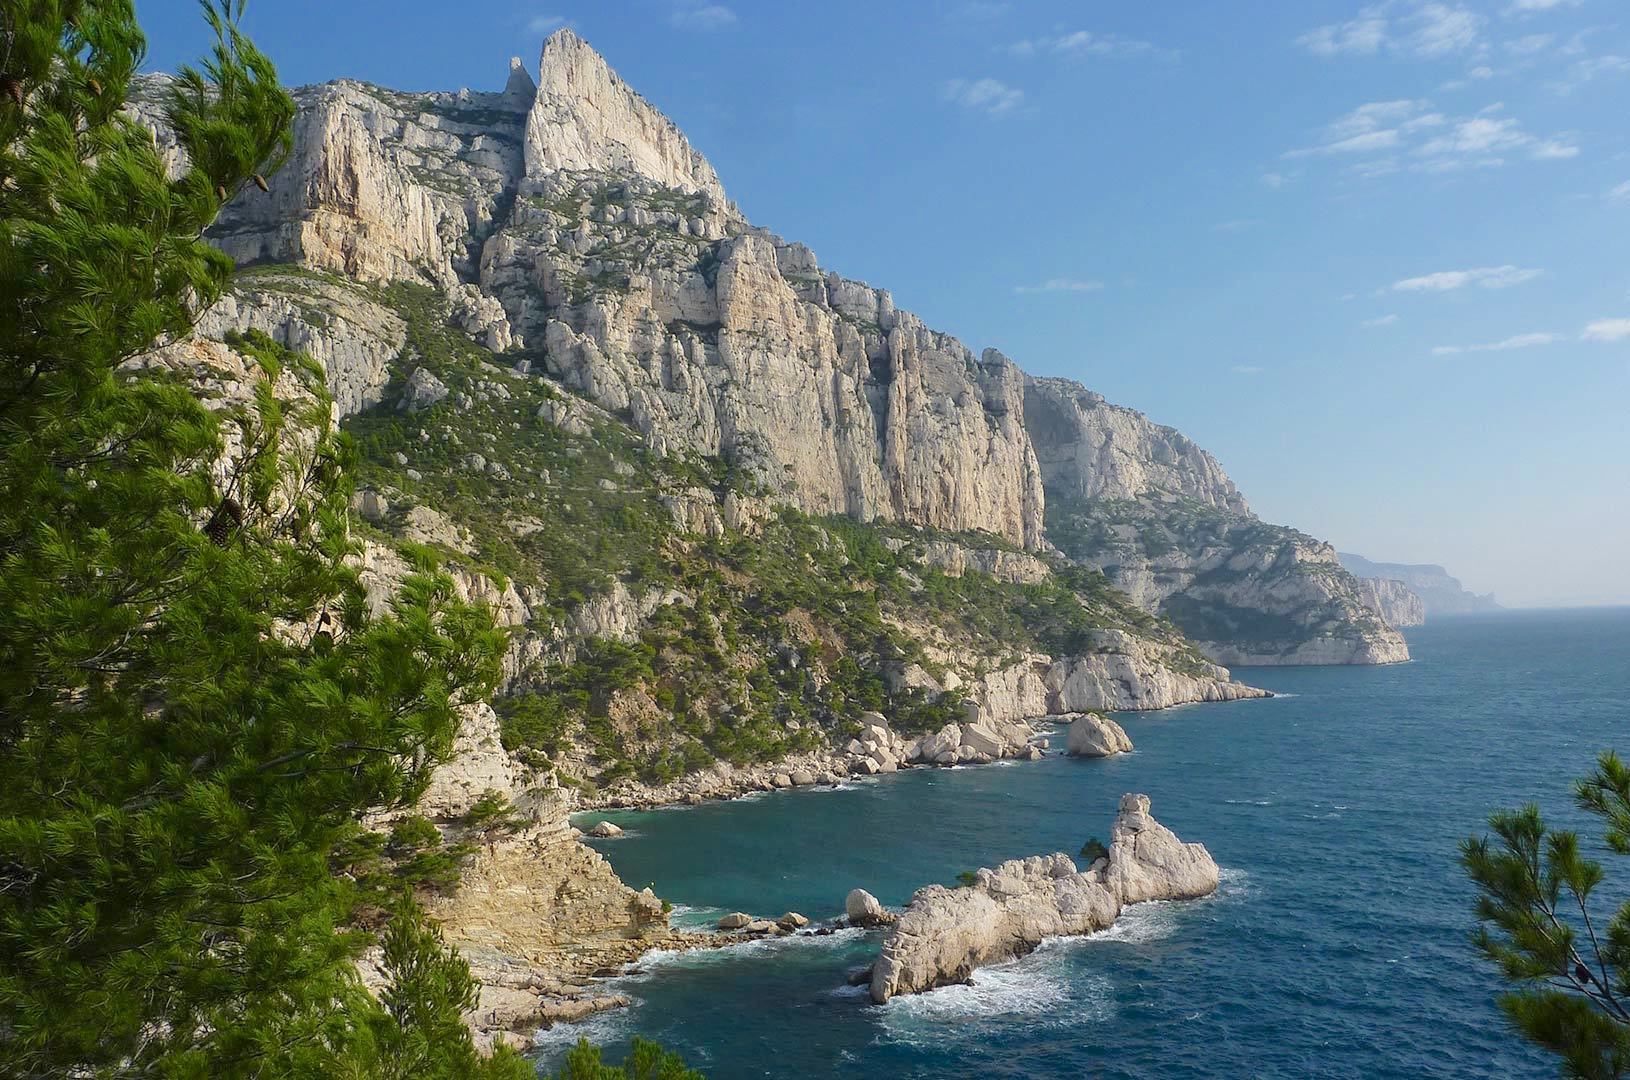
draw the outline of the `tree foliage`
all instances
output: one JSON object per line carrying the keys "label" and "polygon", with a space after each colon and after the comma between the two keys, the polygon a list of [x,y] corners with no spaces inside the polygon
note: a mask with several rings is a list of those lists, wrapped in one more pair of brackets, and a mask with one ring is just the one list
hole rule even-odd
{"label": "tree foliage", "polygon": [[568,1054],[556,1080],[704,1080],[703,1074],[686,1067],[680,1055],[665,1050],[657,1043],[636,1037],[629,1053],[619,1066],[603,1064],[601,1049],[581,1040]]}
{"label": "tree foliage", "polygon": [[362,990],[351,961],[364,940],[346,929],[354,891],[329,860],[362,811],[409,803],[451,744],[458,704],[490,691],[499,643],[488,612],[455,602],[449,578],[423,573],[406,581],[390,612],[372,612],[347,557],[345,445],[333,430],[319,374],[261,340],[246,345],[251,394],[219,415],[205,409],[182,381],[145,371],[138,357],[158,341],[178,339],[228,282],[232,263],[200,239],[222,204],[286,155],[293,107],[271,64],[237,29],[242,3],[202,5],[217,42],[206,62],[169,83],[164,111],[185,163],[169,170],[150,133],[124,110],[145,47],[129,0],[22,0],[0,6],[0,499],[0,1072],[8,1076],[526,1075],[518,1057],[476,1060],[457,1017],[470,998],[469,973],[409,904],[386,930],[387,988],[382,1006]]}
{"label": "tree foliage", "polygon": [[[1578,834],[1568,830],[1548,830],[1537,806],[1530,804],[1519,810],[1498,812],[1489,818],[1494,837],[1466,839],[1461,846],[1462,864],[1480,892],[1475,911],[1481,924],[1473,939],[1514,987],[1498,999],[1503,1012],[1525,1037],[1559,1055],[1566,1075],[1594,1080],[1630,1076],[1630,900],[1606,914],[1592,898],[1606,876],[1602,863],[1583,855]],[[1602,820],[1606,847],[1615,855],[1630,855],[1630,769],[1614,752],[1604,752],[1592,774],[1574,785],[1578,807]]]}

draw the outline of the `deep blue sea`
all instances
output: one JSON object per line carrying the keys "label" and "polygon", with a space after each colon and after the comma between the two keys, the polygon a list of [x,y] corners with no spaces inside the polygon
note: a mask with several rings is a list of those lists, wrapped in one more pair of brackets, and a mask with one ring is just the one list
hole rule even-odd
{"label": "deep blue sea", "polygon": [[797,791],[678,810],[605,815],[630,830],[627,838],[597,843],[626,881],[682,904],[679,918],[706,923],[733,909],[774,917],[791,908],[818,920],[838,916],[848,889],[864,886],[889,905],[902,905],[918,886],[1012,857],[1079,848],[1087,836],[1107,837],[1118,796],[1132,790],[1150,794],[1155,815],[1185,839],[1205,843],[1224,870],[1221,892],[1198,903],[1137,905],[1105,934],[1048,944],[1028,958],[976,972],[975,983],[876,1006],[844,980],[876,955],[878,932],[787,939],[686,956],[653,956],[615,986],[637,999],[634,1007],[544,1034],[544,1067],[581,1034],[608,1045],[615,1061],[636,1032],[662,1041],[716,1080],[743,1077],[1496,1077],[1554,1077],[1554,1062],[1509,1035],[1493,1003],[1497,982],[1467,941],[1472,893],[1456,863],[1456,845],[1495,808],[1537,799],[1558,822],[1579,823],[1568,789],[1605,746],[1630,750],[1630,609],[1503,614],[1441,621],[1409,633],[1414,662],[1385,668],[1240,668],[1238,677],[1279,693],[1278,698],[1121,716],[1137,752],[1111,760],[1065,759],[952,770],[917,770],[832,791]]}

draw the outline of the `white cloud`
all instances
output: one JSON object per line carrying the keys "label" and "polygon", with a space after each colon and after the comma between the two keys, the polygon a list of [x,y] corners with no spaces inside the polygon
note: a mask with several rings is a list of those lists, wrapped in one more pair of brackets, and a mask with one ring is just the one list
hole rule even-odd
{"label": "white cloud", "polygon": [[1175,55],[1150,43],[1113,34],[1101,34],[1083,30],[1075,30],[1051,36],[1021,40],[1009,46],[1008,51],[1014,55],[1024,57],[1046,54],[1079,57],[1088,56],[1111,57],[1126,57],[1155,55],[1168,56]]}
{"label": "white cloud", "polygon": [[1376,328],[1388,326],[1395,324],[1400,317],[1396,314],[1389,314],[1363,321],[1361,325],[1365,328]]}
{"label": "white cloud", "polygon": [[1630,60],[1611,53],[1579,60],[1574,63],[1563,78],[1554,84],[1554,89],[1562,95],[1570,94],[1599,78],[1630,73]]}
{"label": "white cloud", "polygon": [[1507,14],[1516,15],[1547,11],[1564,6],[1570,6],[1577,4],[1580,0],[1514,0],[1507,10]]}
{"label": "white cloud", "polygon": [[1595,321],[1588,325],[1583,332],[1582,338],[1587,341],[1610,343],[1630,340],[1630,318],[1615,318]]}
{"label": "white cloud", "polygon": [[1014,292],[1022,294],[1057,293],[1083,293],[1099,291],[1104,287],[1102,282],[1095,280],[1084,280],[1065,278],[1052,278],[1038,285],[1015,286]]}
{"label": "white cloud", "polygon": [[1518,335],[1497,342],[1464,346],[1437,346],[1432,351],[1433,355],[1444,356],[1466,353],[1497,352],[1551,345],[1563,340],[1561,335],[1543,332]]}
{"label": "white cloud", "polygon": [[1417,56],[1431,58],[1467,50],[1477,43],[1483,21],[1481,16],[1462,6],[1443,3],[1425,3],[1407,19],[1413,29],[1406,42],[1407,50]]}
{"label": "white cloud", "polygon": [[559,28],[568,25],[568,21],[564,16],[540,14],[531,18],[526,25],[528,32],[535,34],[548,34]]}
{"label": "white cloud", "polygon": [[1245,376],[1253,376],[1261,374],[1266,370],[1263,367],[1254,365],[1235,365],[1230,368],[1232,373]]}
{"label": "white cloud", "polygon": [[700,2],[696,0],[679,0],[669,18],[669,22],[676,28],[707,31],[724,29],[737,23],[738,17],[732,9],[721,4]]}
{"label": "white cloud", "polygon": [[1262,183],[1267,187],[1274,190],[1279,190],[1285,186],[1290,182],[1290,178],[1284,174],[1277,172],[1266,172],[1260,178]]}
{"label": "white cloud", "polygon": [[1581,152],[1564,133],[1542,138],[1526,131],[1516,119],[1500,115],[1504,106],[1495,103],[1473,116],[1451,117],[1433,110],[1428,101],[1403,99],[1362,105],[1327,125],[1314,145],[1285,152],[1284,157],[1339,156],[1370,159],[1349,166],[1360,176],[1376,177],[1408,169],[1419,172],[1438,173],[1469,167],[1486,167],[1507,164],[1506,154],[1521,153],[1534,160],[1572,159]]}
{"label": "white cloud", "polygon": [[1397,292],[1448,292],[1475,285],[1487,289],[1502,289],[1531,281],[1543,275],[1544,270],[1523,268],[1511,264],[1497,267],[1484,267],[1465,270],[1443,271],[1397,281],[1390,288]]}
{"label": "white cloud", "polygon": [[1610,201],[1630,201],[1630,181],[1626,181],[1617,185],[1608,191],[1604,197]]}
{"label": "white cloud", "polygon": [[981,78],[976,80],[954,79],[946,82],[942,89],[942,97],[967,108],[993,115],[998,115],[1011,111],[1023,103],[1024,92],[992,78]]}
{"label": "white cloud", "polygon": [[1319,27],[1300,36],[1296,42],[1315,55],[1325,57],[1347,55],[1370,56],[1385,49],[1396,54],[1432,59],[1470,50],[1479,45],[1484,17],[1459,3],[1419,2],[1405,5],[1401,14],[1397,0],[1389,0],[1363,8],[1355,19]]}
{"label": "white cloud", "polygon": [[1388,21],[1377,14],[1367,14],[1348,22],[1322,26],[1299,37],[1296,42],[1316,55],[1327,57],[1346,54],[1373,55],[1388,41]]}
{"label": "white cloud", "polygon": [[1527,35],[1504,42],[1503,47],[1506,51],[1516,56],[1531,56],[1549,48],[1555,43],[1555,35],[1547,33]]}

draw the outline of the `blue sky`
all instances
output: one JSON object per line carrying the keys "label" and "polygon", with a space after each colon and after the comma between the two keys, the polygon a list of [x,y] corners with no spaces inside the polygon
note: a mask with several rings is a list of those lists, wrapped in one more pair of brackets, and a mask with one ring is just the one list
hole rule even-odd
{"label": "blue sky", "polygon": [[[246,24],[292,84],[352,76],[404,89],[499,88],[512,54],[534,66],[543,35],[568,23],[686,130],[752,220],[812,246],[824,265],[892,290],[898,303],[979,348],[996,345],[1033,373],[1068,376],[1187,433],[1216,454],[1260,512],[1379,560],[1437,562],[1509,604],[1630,603],[1630,7],[1621,0],[1309,0],[1121,2],[769,3],[645,0],[615,3],[497,0],[251,0]],[[191,0],[138,0],[154,68],[174,68],[205,44]]]}

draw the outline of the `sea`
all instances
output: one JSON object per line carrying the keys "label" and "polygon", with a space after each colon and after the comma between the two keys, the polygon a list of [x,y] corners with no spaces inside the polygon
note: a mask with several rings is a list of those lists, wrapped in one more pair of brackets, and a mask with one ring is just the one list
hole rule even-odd
{"label": "sea", "polygon": [[[1490,811],[1535,801],[1557,825],[1590,828],[1569,790],[1605,747],[1630,752],[1630,609],[1586,609],[1447,618],[1408,632],[1413,661],[1388,667],[1237,668],[1236,677],[1275,692],[1275,698],[1119,716],[1137,750],[1103,761],[1050,755],[1037,762],[912,771],[823,790],[803,789],[681,809],[592,815],[622,825],[625,837],[595,842],[626,882],[674,901],[676,922],[704,926],[735,910],[773,918],[791,909],[818,921],[834,919],[856,886],[899,908],[918,887],[1013,857],[1079,849],[1089,836],[1107,841],[1117,802],[1126,791],[1149,794],[1155,816],[1185,840],[1204,842],[1223,869],[1219,893],[1201,902],[1137,904],[1103,934],[1048,942],[1029,957],[976,971],[972,983],[874,1005],[848,978],[874,959],[882,933],[857,930],[685,954],[651,954],[607,988],[631,995],[634,1006],[542,1034],[537,1061],[546,1076],[578,1037],[602,1044],[617,1062],[636,1034],[659,1041],[715,1080],[767,1077],[1171,1078],[1175,1077],[1532,1078],[1557,1076],[1556,1060],[1519,1040],[1497,1009],[1498,975],[1471,945],[1473,890],[1456,860],[1461,839],[1484,832]],[[1630,878],[1616,868],[1605,888],[1616,902],[1630,895]],[[1588,850],[1605,855],[1598,830],[1589,832]]]}

